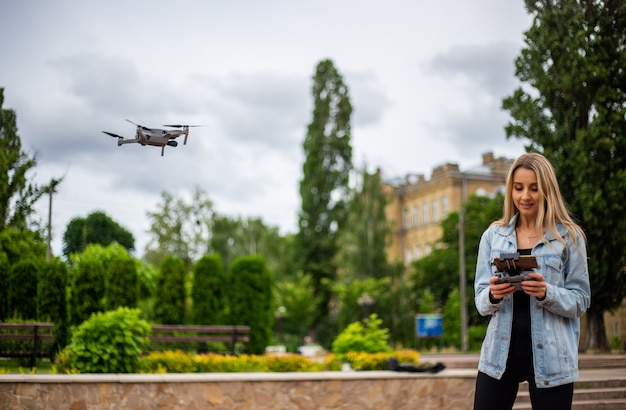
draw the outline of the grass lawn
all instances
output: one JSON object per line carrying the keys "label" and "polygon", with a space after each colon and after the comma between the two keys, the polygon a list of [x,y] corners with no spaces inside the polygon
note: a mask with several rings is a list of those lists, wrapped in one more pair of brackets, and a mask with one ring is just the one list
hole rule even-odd
{"label": "grass lawn", "polygon": [[52,364],[48,358],[37,358],[37,367],[33,369],[30,368],[30,359],[22,358],[0,358],[0,374],[18,373],[22,374],[43,373],[50,373],[52,369]]}

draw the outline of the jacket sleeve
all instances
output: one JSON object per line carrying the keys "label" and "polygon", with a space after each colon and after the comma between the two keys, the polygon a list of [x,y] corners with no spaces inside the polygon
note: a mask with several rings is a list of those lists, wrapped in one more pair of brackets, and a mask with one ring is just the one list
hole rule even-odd
{"label": "jacket sleeve", "polygon": [[491,262],[491,240],[493,233],[491,226],[482,234],[479,246],[474,284],[475,298],[475,305],[480,315],[484,316],[491,315],[500,309],[501,303],[492,303],[489,297],[489,281],[493,274]]}
{"label": "jacket sleeve", "polygon": [[571,237],[566,235],[567,247],[567,254],[563,256],[563,272],[565,276],[563,287],[547,283],[547,288],[545,300],[538,302],[538,306],[543,308],[555,314],[569,318],[576,318],[582,316],[589,307],[591,302],[591,293],[588,268],[586,246],[583,238],[579,235],[575,244]]}

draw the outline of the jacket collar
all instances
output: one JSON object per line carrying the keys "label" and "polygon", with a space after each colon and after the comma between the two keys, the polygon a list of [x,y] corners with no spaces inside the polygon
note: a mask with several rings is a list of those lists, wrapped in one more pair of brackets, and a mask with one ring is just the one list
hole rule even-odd
{"label": "jacket collar", "polygon": [[[519,216],[519,213],[516,213],[511,219],[508,224],[504,225],[497,225],[495,232],[501,235],[506,237],[514,235],[515,231],[516,222]],[[567,232],[563,225],[557,222],[556,225],[556,229],[560,236],[564,238]],[[545,234],[545,236],[548,241],[552,241],[556,239],[552,233],[548,230]]]}

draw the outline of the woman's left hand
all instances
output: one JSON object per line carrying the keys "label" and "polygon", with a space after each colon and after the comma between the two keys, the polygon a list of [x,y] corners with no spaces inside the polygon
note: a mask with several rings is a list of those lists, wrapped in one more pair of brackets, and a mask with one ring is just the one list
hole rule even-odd
{"label": "woman's left hand", "polygon": [[530,272],[529,276],[536,280],[525,281],[521,282],[522,289],[526,294],[534,296],[538,299],[541,300],[545,299],[547,291],[547,286],[545,281],[543,275],[535,272]]}

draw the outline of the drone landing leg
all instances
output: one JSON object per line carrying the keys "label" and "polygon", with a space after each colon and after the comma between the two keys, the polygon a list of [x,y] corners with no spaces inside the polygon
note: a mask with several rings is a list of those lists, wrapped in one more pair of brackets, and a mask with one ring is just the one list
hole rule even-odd
{"label": "drone landing leg", "polygon": [[162,149],[161,156],[164,156],[164,150],[165,146],[162,146]]}

